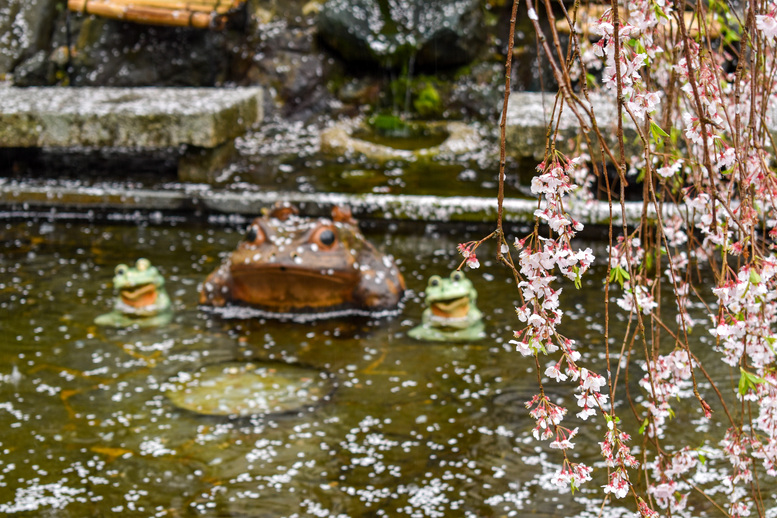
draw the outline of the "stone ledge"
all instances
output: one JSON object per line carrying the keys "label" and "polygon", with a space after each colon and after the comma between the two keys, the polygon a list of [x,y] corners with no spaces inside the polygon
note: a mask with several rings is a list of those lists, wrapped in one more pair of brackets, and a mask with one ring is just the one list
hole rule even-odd
{"label": "stone ledge", "polygon": [[[495,198],[463,196],[449,197],[422,195],[359,194],[325,193],[273,192],[264,191],[242,192],[215,189],[205,185],[183,185],[162,189],[134,189],[119,185],[89,186],[61,183],[39,185],[0,179],[0,208],[12,211],[28,211],[44,209],[68,211],[179,211],[183,212],[202,211],[211,213],[257,215],[261,209],[279,201],[286,201],[306,207],[305,211],[312,214],[327,213],[332,204],[349,205],[356,217],[404,221],[445,222],[496,222],[497,203]],[[588,225],[609,225],[609,204],[605,202],[571,204],[569,209],[574,218]],[[532,222],[538,201],[527,199],[505,199],[504,204],[505,221],[516,223]],[[640,222],[643,202],[627,202],[625,206],[626,222],[631,224]],[[620,203],[613,205],[613,224],[622,225]]]}
{"label": "stone ledge", "polygon": [[[525,92],[512,92],[509,99],[506,123],[506,138],[507,150],[512,156],[531,158],[539,161],[543,160],[546,135],[555,99],[555,93]],[[592,108],[596,116],[597,124],[603,135],[611,137],[609,144],[615,145],[615,130],[617,119],[617,112],[613,97],[591,94]],[[564,140],[577,138],[581,132],[579,121],[567,107],[558,121],[560,147],[563,152]],[[633,125],[624,124],[624,134],[627,144],[632,143],[638,136]]]}
{"label": "stone ledge", "polygon": [[236,88],[165,88],[153,87],[131,88],[47,87],[21,88],[4,85],[0,87],[0,147],[104,147],[159,148],[185,145],[203,148],[214,148],[244,133],[262,119],[262,89],[258,87]]}
{"label": "stone ledge", "polygon": [[[544,150],[546,135],[555,98],[555,94],[551,92],[544,93],[536,92],[512,92],[509,98],[506,125],[506,148],[508,153],[517,158],[532,158],[540,162],[544,157]],[[591,106],[596,118],[598,126],[613,151],[617,151],[617,110],[614,95],[590,94]],[[565,109],[558,121],[559,137],[558,148],[566,153],[567,142],[571,139],[575,139],[581,136],[581,128],[577,119],[569,109]],[[624,141],[627,153],[638,154],[643,153],[640,140],[634,124],[629,120],[624,122]],[[769,106],[767,117],[769,131],[777,141],[777,105]],[[591,141],[596,142],[595,134],[591,131]],[[668,132],[670,128],[662,128]]]}

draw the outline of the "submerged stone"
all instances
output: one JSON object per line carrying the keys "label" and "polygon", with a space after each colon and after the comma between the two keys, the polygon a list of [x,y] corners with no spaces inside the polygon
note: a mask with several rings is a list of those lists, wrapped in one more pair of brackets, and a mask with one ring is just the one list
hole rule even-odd
{"label": "submerged stone", "polygon": [[165,393],[173,404],[182,409],[205,415],[242,417],[289,412],[308,409],[325,400],[337,388],[333,377],[325,372],[297,365],[268,362],[225,362],[206,366],[193,373],[181,373],[171,380],[173,387]]}
{"label": "submerged stone", "polygon": [[[450,156],[461,155],[476,150],[483,142],[475,128],[462,122],[453,121],[449,122],[436,121],[424,122],[419,121],[412,124],[425,129],[429,136],[435,139],[440,135],[442,142],[436,145],[422,146],[412,149],[403,149],[400,145],[402,138],[371,138],[366,135],[374,134],[373,130],[356,119],[352,121],[341,121],[321,132],[321,151],[334,155],[353,154],[361,154],[373,161],[381,163],[393,160],[413,161],[420,159],[432,159],[439,156]],[[415,143],[423,143],[422,137],[411,137]]]}

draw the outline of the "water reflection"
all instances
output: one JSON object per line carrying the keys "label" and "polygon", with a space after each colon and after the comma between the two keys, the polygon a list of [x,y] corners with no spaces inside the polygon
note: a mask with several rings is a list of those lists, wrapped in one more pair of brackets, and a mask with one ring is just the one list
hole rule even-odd
{"label": "water reflection", "polygon": [[[224,319],[196,307],[198,284],[238,242],[244,230],[192,224],[122,226],[56,222],[4,222],[0,260],[0,377],[0,425],[5,431],[0,442],[0,511],[68,517],[99,516],[488,516],[557,515],[596,516],[599,504],[585,488],[574,495],[545,492],[558,458],[527,436],[533,425],[522,404],[534,394],[536,381],[533,366],[505,344],[511,335],[515,289],[502,270],[485,260],[481,269],[467,273],[477,289],[488,336],[475,344],[447,345],[417,343],[405,335],[422,318],[421,294],[431,273],[445,274],[458,265],[455,244],[483,235],[471,230],[448,232],[429,227],[410,234],[392,231],[367,232],[368,239],[397,258],[410,289],[401,315],[391,319],[348,318],[298,324],[267,319]],[[297,362],[334,373],[340,384],[330,401],[310,411],[234,419],[204,416],[175,408],[163,393],[169,378],[213,363],[237,360]],[[104,329],[93,324],[94,317],[110,308],[114,265],[146,256],[165,277],[175,313],[170,324],[159,328]],[[584,354],[596,361],[602,350],[599,279],[592,279],[567,308],[568,335],[582,341]],[[590,462],[598,460],[598,445],[575,451]],[[598,440],[592,429],[579,442]]]}

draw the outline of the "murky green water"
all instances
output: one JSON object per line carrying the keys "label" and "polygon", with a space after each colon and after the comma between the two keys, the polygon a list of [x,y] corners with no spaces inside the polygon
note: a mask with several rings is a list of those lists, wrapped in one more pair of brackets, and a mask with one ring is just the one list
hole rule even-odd
{"label": "murky green water", "polygon": [[[414,160],[373,161],[359,155],[352,156],[330,155],[319,151],[320,129],[286,124],[267,124],[259,131],[238,139],[239,153],[234,166],[223,173],[219,179],[219,185],[244,189],[257,187],[266,190],[312,192],[375,193],[438,195],[443,192],[448,196],[493,196],[498,184],[498,146],[493,137],[494,129],[473,125],[473,129],[480,134],[482,142],[471,151],[457,156],[439,156]],[[418,149],[440,144],[439,136],[404,139],[398,138],[382,139],[372,134],[370,141],[400,149]],[[506,187],[508,195],[516,196],[523,195],[512,174]],[[516,169],[511,160],[509,166],[511,173]]]}
{"label": "murky green water", "polygon": [[[536,391],[534,367],[506,344],[517,321],[512,310],[517,293],[502,269],[485,260],[481,269],[467,273],[480,293],[479,306],[486,316],[488,338],[476,344],[444,345],[413,342],[405,333],[420,321],[423,289],[430,274],[447,274],[461,259],[453,253],[457,242],[482,236],[484,232],[420,227],[410,234],[389,226],[367,234],[372,241],[398,258],[410,289],[402,311],[396,317],[378,320],[351,317],[303,324],[261,319],[224,319],[196,306],[198,285],[220,260],[218,254],[232,250],[242,235],[243,223],[138,225],[16,221],[2,223],[0,258],[0,451],[0,512],[29,516],[228,516],[232,517],[489,516],[595,516],[599,507],[586,488],[574,495],[545,491],[559,457],[529,437],[534,424],[523,405]],[[235,420],[203,416],[175,408],[163,393],[169,377],[213,363],[238,360],[270,360],[300,363],[333,373],[339,385],[330,400],[306,412]],[[164,273],[176,313],[171,324],[159,329],[104,329],[92,325],[93,318],[111,308],[113,267],[145,256]],[[604,354],[601,279],[591,276],[585,289],[567,298],[566,333],[581,342],[584,355],[596,365]],[[598,432],[585,427],[574,454],[590,462],[598,461]]]}
{"label": "murky green water", "polygon": [[428,131],[419,131],[411,126],[391,131],[382,132],[378,131],[358,130],[353,133],[354,138],[360,139],[380,145],[388,146],[394,149],[413,150],[417,150],[441,145],[449,136],[447,132],[441,131],[436,132]]}

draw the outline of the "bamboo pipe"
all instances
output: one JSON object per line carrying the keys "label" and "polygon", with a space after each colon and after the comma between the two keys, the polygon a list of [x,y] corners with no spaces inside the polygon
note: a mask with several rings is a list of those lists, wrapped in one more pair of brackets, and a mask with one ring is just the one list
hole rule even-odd
{"label": "bamboo pipe", "polygon": [[165,9],[136,7],[125,5],[117,5],[111,2],[96,0],[69,0],[74,4],[75,10],[109,18],[148,24],[174,26],[189,26],[199,28],[207,28],[211,26],[211,18],[210,14],[181,11],[174,11]]}
{"label": "bamboo pipe", "polygon": [[210,27],[212,18],[210,14],[191,11],[168,10],[156,8],[151,8],[139,6],[127,6],[125,13],[125,19],[129,21],[159,25],[188,26],[198,28],[206,28]]}
{"label": "bamboo pipe", "polygon": [[222,29],[225,23],[225,15],[214,16],[212,11],[208,12],[196,12],[191,10],[177,9],[168,9],[138,5],[133,5],[128,2],[122,5],[112,1],[94,0],[68,0],[68,6],[70,10],[92,14],[109,18],[147,24],[186,27]]}
{"label": "bamboo pipe", "polygon": [[122,5],[129,5],[137,7],[152,7],[170,10],[185,10],[201,12],[212,12],[225,13],[234,7],[232,4],[216,0],[209,2],[206,0],[202,0],[198,2],[188,2],[173,0],[101,0],[111,4]]}

